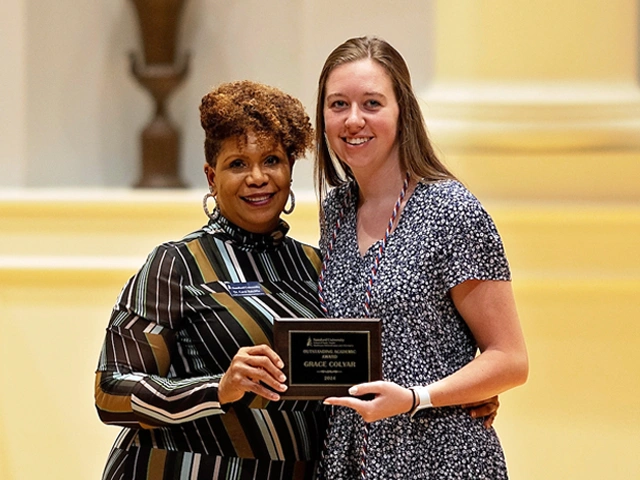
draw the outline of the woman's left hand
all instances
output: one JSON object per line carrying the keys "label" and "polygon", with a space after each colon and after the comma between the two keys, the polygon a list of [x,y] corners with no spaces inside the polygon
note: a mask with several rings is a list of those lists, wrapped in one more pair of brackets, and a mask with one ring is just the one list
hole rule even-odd
{"label": "woman's left hand", "polygon": [[[400,414],[408,413],[413,404],[413,392],[407,388],[398,385],[392,382],[384,381],[374,381],[376,382],[365,383],[353,386],[349,389],[349,393],[353,397],[329,397],[324,400],[324,404],[349,407],[356,411],[367,422],[372,422]],[[372,394],[376,396],[371,400],[364,400],[356,397]]]}

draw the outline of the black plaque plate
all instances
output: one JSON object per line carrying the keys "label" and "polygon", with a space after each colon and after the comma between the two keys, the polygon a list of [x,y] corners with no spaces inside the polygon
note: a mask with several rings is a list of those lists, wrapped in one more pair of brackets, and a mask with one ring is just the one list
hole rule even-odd
{"label": "black plaque plate", "polygon": [[320,399],[330,396],[348,396],[348,388],[352,385],[381,379],[381,356],[380,323],[379,319],[356,319],[287,318],[274,320],[274,348],[285,364],[283,371],[287,378],[288,390],[280,396],[287,399]]}

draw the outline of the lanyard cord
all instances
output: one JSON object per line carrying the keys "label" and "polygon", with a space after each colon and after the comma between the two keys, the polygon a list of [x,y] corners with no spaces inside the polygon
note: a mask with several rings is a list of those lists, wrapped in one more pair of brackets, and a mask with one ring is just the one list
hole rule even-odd
{"label": "lanyard cord", "polygon": [[[372,291],[373,285],[377,279],[379,266],[385,252],[389,237],[403,201],[408,190],[410,175],[408,171],[403,182],[403,187],[399,195],[390,218],[383,238],[381,242],[374,260],[366,287],[365,294],[364,307],[365,317],[370,319],[371,313],[371,307]],[[346,208],[349,203],[352,196],[352,189],[350,189],[342,204],[324,256],[321,270],[318,280],[318,295],[321,308],[327,317],[329,314],[325,299],[324,290],[324,284],[327,267],[333,252],[334,244],[343,222]],[[363,429],[363,441],[361,450],[360,469],[360,476],[361,480],[366,480],[366,463],[368,447],[369,429],[369,423],[364,422]],[[327,433],[321,458],[320,472],[324,465],[324,457],[327,446],[328,433]],[[328,429],[330,430],[332,426],[333,416],[333,407],[329,419]]]}

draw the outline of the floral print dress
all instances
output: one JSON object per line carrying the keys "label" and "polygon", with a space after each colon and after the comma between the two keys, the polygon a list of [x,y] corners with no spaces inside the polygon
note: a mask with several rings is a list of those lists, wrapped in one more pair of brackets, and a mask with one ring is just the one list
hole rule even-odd
{"label": "floral print dress", "polygon": [[[395,231],[390,236],[373,286],[371,316],[382,320],[383,378],[403,386],[427,385],[451,374],[473,360],[479,349],[468,327],[457,311],[448,293],[451,288],[469,279],[510,281],[510,272],[501,239],[491,218],[476,198],[457,181],[448,180],[434,183],[420,182],[404,207]],[[496,432],[484,428],[482,419],[474,419],[461,406],[424,409],[411,418],[407,413],[370,424],[366,469],[367,479],[455,479],[474,480],[507,478],[505,459]],[[379,243],[372,245],[363,257],[359,253],[356,232],[357,189],[352,182],[333,189],[324,203],[325,219],[320,246],[324,256],[337,221],[341,218],[324,279],[324,294],[330,317],[343,318],[363,317],[365,288]],[[337,406],[332,417],[324,460],[324,478],[334,480],[359,479],[360,475],[361,446],[363,437],[363,420],[353,410]]]}

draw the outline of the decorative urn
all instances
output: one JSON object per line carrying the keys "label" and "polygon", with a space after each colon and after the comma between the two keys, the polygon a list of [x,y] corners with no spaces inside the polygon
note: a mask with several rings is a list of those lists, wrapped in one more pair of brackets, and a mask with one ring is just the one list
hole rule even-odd
{"label": "decorative urn", "polygon": [[185,53],[180,62],[176,62],[176,49],[179,23],[185,0],[131,0],[134,6],[140,30],[143,49],[143,59],[134,53],[130,53],[131,71],[135,78],[152,97],[155,104],[153,117],[141,133],[142,167],[141,176],[135,187],[164,188],[181,188],[186,186],[179,175],[179,146],[180,136],[178,128],[171,123],[167,109],[167,100],[187,75],[189,60],[189,55]]}

